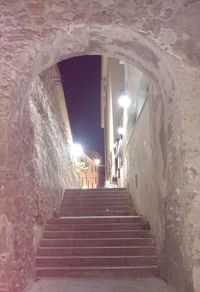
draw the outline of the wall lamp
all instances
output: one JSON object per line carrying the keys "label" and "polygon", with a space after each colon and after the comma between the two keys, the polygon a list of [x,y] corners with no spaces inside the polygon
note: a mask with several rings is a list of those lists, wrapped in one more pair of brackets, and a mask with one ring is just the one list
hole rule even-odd
{"label": "wall lamp", "polygon": [[76,144],[73,144],[73,148],[72,151],[74,156],[77,157],[81,156],[83,153],[83,149],[82,145],[78,144],[74,143]]}
{"label": "wall lamp", "polygon": [[95,164],[98,166],[99,166],[101,162],[100,159],[96,158],[97,159],[94,159]]}
{"label": "wall lamp", "polygon": [[119,135],[124,135],[125,133],[125,129],[121,127],[119,127],[117,131]]}
{"label": "wall lamp", "polygon": [[127,109],[130,105],[130,100],[129,96],[125,93],[124,93],[120,95],[119,99],[119,103],[120,107],[124,108],[122,109]]}

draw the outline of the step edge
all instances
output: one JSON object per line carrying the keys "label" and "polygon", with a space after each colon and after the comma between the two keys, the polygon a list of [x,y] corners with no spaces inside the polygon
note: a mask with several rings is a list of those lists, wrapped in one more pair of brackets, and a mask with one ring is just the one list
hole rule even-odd
{"label": "step edge", "polygon": [[120,216],[62,216],[58,218],[54,218],[50,219],[47,220],[51,220],[66,219],[64,218],[71,219],[104,219],[106,218],[111,219],[124,219],[139,218],[143,218],[143,216],[139,215],[129,215],[125,216],[121,215],[122,216],[118,215]]}
{"label": "step edge", "polygon": [[60,270],[75,270],[79,269],[82,270],[89,269],[87,270],[100,269],[112,269],[137,269],[156,268],[156,269],[160,267],[157,265],[148,265],[146,266],[102,266],[82,267],[76,266],[78,267],[37,267],[36,270],[55,270],[53,269]]}
{"label": "step edge", "polygon": [[110,259],[118,259],[118,258],[122,259],[127,258],[125,259],[134,258],[152,258],[158,259],[157,255],[136,255],[130,256],[126,255],[122,256],[90,256],[86,255],[88,256],[37,256],[36,259],[53,259],[51,260],[58,259],[86,259],[103,259],[101,258]]}
{"label": "step edge", "polygon": [[42,238],[41,241],[48,241],[52,240],[65,241],[70,241],[74,240],[78,241],[80,240],[85,241],[89,240],[93,241],[100,240],[98,241],[107,240],[130,240],[134,239],[139,240],[137,239],[141,240],[139,239],[148,240],[148,239],[155,240],[151,237],[133,237],[121,238],[117,238],[113,237],[115,238],[96,238],[98,239],[94,238],[80,238],[82,239],[76,238],[71,238],[67,239],[63,238],[54,239],[48,238]]}
{"label": "step edge", "polygon": [[[48,231],[44,231],[43,235],[44,233],[44,235],[48,233],[63,233],[63,234],[72,232],[75,233],[79,234],[80,233],[96,233],[98,232],[94,230],[88,231],[64,231],[60,230],[62,231],[54,230],[56,231],[50,230]],[[112,231],[108,230],[104,230],[106,231],[99,230],[98,233],[104,233],[102,232],[108,233],[113,232],[111,233],[127,232],[125,233],[130,232],[149,232],[149,230],[114,230]]]}
{"label": "step edge", "polygon": [[[136,224],[134,225],[138,224],[136,225],[143,224],[147,224],[145,225],[149,224],[145,221],[140,221],[142,222],[112,222],[100,223],[102,222],[98,223],[100,222],[88,223],[83,223],[79,222],[78,224],[76,223],[67,223],[63,222],[63,223],[61,222],[62,225],[69,225],[71,226],[72,224],[81,226],[84,225],[114,225],[112,224],[116,225],[121,224],[125,225],[130,224]],[[51,226],[52,223],[47,223],[46,226],[50,226],[49,225]],[[52,224],[55,225],[59,225],[57,224]]]}
{"label": "step edge", "polygon": [[88,248],[96,249],[100,249],[98,248],[105,249],[111,248],[115,249],[120,248],[118,249],[122,248],[121,249],[127,248],[125,249],[130,248],[134,249],[145,248],[156,248],[156,245],[144,245],[140,246],[136,245],[137,246],[133,245],[135,246],[97,246],[81,247],[61,247],[63,246],[58,247],[52,246],[54,247],[48,247],[40,246],[39,249],[57,249],[55,250],[59,249],[63,250],[65,249],[69,250],[70,248],[70,250],[75,249],[90,249]]}

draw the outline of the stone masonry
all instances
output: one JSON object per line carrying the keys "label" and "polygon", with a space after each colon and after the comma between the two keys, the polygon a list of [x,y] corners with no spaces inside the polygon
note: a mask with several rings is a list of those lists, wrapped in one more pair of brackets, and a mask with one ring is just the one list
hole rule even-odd
{"label": "stone masonry", "polygon": [[[63,193],[64,189],[79,186],[78,179],[70,152],[72,145],[72,140],[70,126],[59,72],[57,66],[53,66],[41,73],[33,82],[27,94],[27,97],[22,106],[19,127],[21,132],[16,137],[15,148],[15,153],[12,159],[17,161],[17,166],[13,163],[13,167],[15,167],[15,175],[11,170],[7,170],[5,177],[5,184],[10,186],[9,194],[3,193],[0,198],[1,211],[0,222],[0,287],[7,287],[9,291],[21,291],[27,280],[34,276],[34,259],[46,219],[55,216],[62,200]],[[2,181],[1,189],[3,192],[5,186]]]}

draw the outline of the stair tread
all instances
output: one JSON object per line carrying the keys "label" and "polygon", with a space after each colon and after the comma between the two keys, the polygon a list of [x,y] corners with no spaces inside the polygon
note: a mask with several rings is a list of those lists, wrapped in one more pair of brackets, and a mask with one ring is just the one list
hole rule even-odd
{"label": "stair tread", "polygon": [[76,239],[81,238],[111,238],[109,237],[116,238],[123,238],[123,237],[128,235],[129,233],[129,237],[136,238],[136,237],[145,238],[153,238],[151,234],[148,230],[112,230],[114,231],[107,230],[103,231],[101,230],[98,232],[94,230],[90,231],[46,231],[44,232],[44,236],[43,238],[47,239],[47,238],[51,239],[68,238],[72,238]]}
{"label": "stair tread", "polygon": [[[74,215],[73,216],[77,215],[77,218],[80,214],[80,212],[73,212],[69,211],[71,212],[63,212],[60,214],[67,216],[65,217],[70,216]],[[119,212],[118,211],[116,212],[110,211],[109,213],[113,215],[118,215],[120,213],[122,215],[128,214],[132,214],[134,212],[125,212],[127,211]],[[105,212],[99,211],[101,212],[90,212],[89,214],[92,215],[92,214],[101,216],[105,216],[107,214],[106,210]],[[87,212],[88,211],[84,212],[84,214],[88,214],[89,213]],[[81,212],[81,216],[82,214],[83,212]]]}
{"label": "stair tread", "polygon": [[[146,221],[143,221],[139,222],[117,222],[111,223],[113,222],[99,223],[100,222],[83,223],[79,222],[81,223],[71,223],[73,224],[63,222],[63,223],[60,224],[62,225],[73,225],[71,224],[78,225],[121,225],[119,224],[123,225],[122,224],[124,225],[133,224],[137,225],[146,224],[148,223]],[[47,225],[51,225],[53,223],[47,223]]]}
{"label": "stair tread", "polygon": [[[70,232],[77,233],[96,233],[98,232],[94,230],[88,231],[82,230],[84,231],[79,230],[81,231],[73,230],[75,231],[71,231],[65,230],[67,231],[62,230],[58,231],[60,230],[47,230],[49,231],[45,231],[44,234],[47,233],[72,233]],[[128,230],[111,230],[113,231],[109,230],[99,230],[98,233],[111,233],[109,232],[117,233],[122,232],[126,233],[131,232],[147,232],[150,230],[135,230],[129,229],[131,230],[126,229]]]}
{"label": "stair tread", "polygon": [[127,255],[121,256],[94,256],[90,255],[92,256],[38,256],[35,258],[40,259],[80,259],[88,259],[92,258],[99,259],[103,258],[110,259],[114,259],[123,258],[121,259],[128,258],[126,259],[133,258],[156,258],[156,255],[137,255],[131,256]]}
{"label": "stair tread", "polygon": [[69,216],[65,217],[67,216],[62,216],[58,218],[52,218],[56,220],[57,219],[66,219],[64,218],[71,219],[91,219],[100,218],[100,219],[104,218],[108,219],[106,218],[115,218],[113,219],[122,218],[143,218],[142,216],[138,215],[132,215],[122,216],[118,215],[120,216]]}
{"label": "stair tread", "polygon": [[36,268],[37,276],[48,277],[80,276],[101,275],[109,276],[113,274],[121,276],[127,275],[135,277],[140,277],[158,275],[158,268],[155,242],[149,231],[149,225],[143,216],[137,214],[129,192],[125,188],[119,189],[114,188],[112,189],[89,189],[85,190],[79,189],[66,190],[64,195],[59,217],[47,220],[46,228],[38,252],[36,259]]}
{"label": "stair tread", "polygon": [[105,240],[116,240],[114,241],[121,240],[130,240],[134,239],[135,240],[140,239],[144,240],[151,239],[153,240],[153,238],[149,237],[148,238],[140,237],[129,237],[127,238],[97,238],[99,239],[90,238],[74,239],[71,238],[67,239],[68,238],[64,239],[63,238],[53,239],[43,239],[41,240],[50,241],[48,240],[58,241],[77,240],[77,241],[81,240],[85,241],[89,240],[94,241],[100,240],[98,241]]}
{"label": "stair tread", "polygon": [[75,267],[71,266],[63,267],[37,267],[37,270],[48,269],[50,270],[55,269],[59,270],[72,269],[90,269],[88,270],[97,269],[129,269],[133,268],[137,269],[148,268],[156,268],[159,266],[157,265],[151,265],[147,266],[89,266],[85,267],[79,266]]}
{"label": "stair tread", "polygon": [[107,249],[113,248],[113,249],[117,248],[122,249],[127,248],[125,249],[130,248],[152,248],[156,246],[154,245],[145,245],[139,246],[133,245],[135,246],[93,246],[81,247],[83,246],[79,247],[61,247],[63,246],[55,247],[56,246],[48,247],[40,246],[39,249],[81,249],[79,248],[84,249],[105,249],[109,248]]}

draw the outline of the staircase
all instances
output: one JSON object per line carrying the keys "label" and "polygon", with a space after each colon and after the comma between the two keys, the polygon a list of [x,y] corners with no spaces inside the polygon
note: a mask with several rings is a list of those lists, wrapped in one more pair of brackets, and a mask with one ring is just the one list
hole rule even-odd
{"label": "staircase", "polygon": [[155,243],[150,233],[148,223],[140,216],[136,215],[132,201],[128,192],[124,189],[93,189],[91,190],[67,190],[64,195],[59,218],[55,218],[48,221],[45,229],[44,236],[41,242],[36,260],[36,273],[37,277],[56,277],[79,276],[124,276],[139,277],[158,276],[158,268]]}

